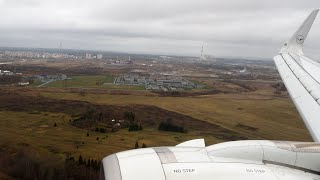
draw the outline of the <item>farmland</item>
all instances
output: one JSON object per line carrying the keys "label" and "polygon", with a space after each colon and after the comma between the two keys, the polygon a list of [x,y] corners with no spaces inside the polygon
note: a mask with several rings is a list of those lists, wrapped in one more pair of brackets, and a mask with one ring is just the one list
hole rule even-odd
{"label": "farmland", "polygon": [[[221,94],[190,97],[162,97],[155,95],[141,95],[85,94],[62,92],[48,92],[41,89],[29,91],[22,91],[17,88],[18,95],[12,95],[11,91],[3,90],[0,98],[2,102],[0,114],[1,122],[0,126],[2,134],[1,141],[15,146],[25,145],[50,152],[63,156],[77,156],[81,154],[87,157],[96,158],[101,158],[111,153],[133,148],[136,141],[152,146],[174,145],[183,141],[201,137],[205,138],[208,145],[225,141],[221,136],[221,132],[228,134],[232,133],[237,137],[245,139],[268,139],[302,141],[311,141],[310,137],[298,115],[290,99],[250,94],[246,95],[230,95]],[[90,136],[85,136],[89,129],[74,127],[71,122],[90,106],[97,106],[106,109],[108,113],[115,114],[109,118],[122,118],[123,110],[129,110],[135,112],[137,117],[143,120],[145,127],[143,131],[135,132],[128,132],[126,128],[113,133],[100,133],[89,130]],[[191,119],[184,122],[190,131],[186,134],[157,131],[157,124],[169,117],[176,119]],[[210,123],[204,127],[190,124],[196,121]],[[15,102],[19,100],[20,104],[16,106]],[[209,124],[215,125],[210,128]],[[224,128],[220,131],[218,127]],[[53,127],[56,122],[57,127]]]}
{"label": "farmland", "polygon": [[[85,101],[100,104],[115,104],[119,105],[132,104],[136,104],[151,105],[183,114],[212,123],[218,124],[229,129],[250,135],[252,138],[261,139],[270,139],[304,141],[311,140],[308,134],[304,128],[304,125],[290,99],[286,98],[280,98],[257,95],[226,95],[222,94],[201,96],[197,97],[169,97],[147,96],[125,95],[110,95],[106,94],[102,95],[92,94],[88,94],[85,96],[79,96],[79,94],[73,93],[50,93],[44,92],[40,94],[45,97]],[[260,129],[254,132],[236,126],[240,123],[241,124]]]}
{"label": "farmland", "polygon": [[[76,62],[72,60],[50,61],[33,60],[23,61],[23,67],[6,67],[12,71],[22,71],[23,81],[33,80],[30,86],[24,87],[8,83],[0,87],[0,177],[8,175],[33,179],[42,179],[48,175],[57,179],[64,179],[68,177],[76,179],[98,179],[99,163],[103,157],[116,152],[132,149],[139,147],[174,146],[185,141],[204,137],[207,146],[226,141],[260,139],[294,141],[312,141],[292,102],[271,63],[267,62],[261,63],[230,61],[222,61],[218,63],[206,64],[154,61],[140,60],[135,65],[125,64],[115,64],[111,61],[82,59]],[[202,87],[194,89],[145,90],[145,86],[131,85],[120,85],[114,84],[114,78],[127,73],[134,73],[133,77],[142,77],[150,75],[167,78],[186,79]],[[173,131],[159,126],[166,123],[182,131]],[[139,130],[129,131],[131,122],[138,124]],[[239,73],[245,66],[249,72]],[[125,114],[133,114],[133,120],[128,118]],[[44,81],[48,83],[38,87]]]}

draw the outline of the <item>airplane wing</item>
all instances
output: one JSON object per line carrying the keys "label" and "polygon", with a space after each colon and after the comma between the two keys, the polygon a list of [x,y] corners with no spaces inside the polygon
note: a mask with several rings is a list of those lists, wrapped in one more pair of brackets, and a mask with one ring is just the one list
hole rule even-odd
{"label": "airplane wing", "polygon": [[303,45],[308,34],[315,19],[317,15],[319,10],[314,10],[308,17],[297,31],[287,43],[283,47],[277,56],[273,58],[282,79],[298,111],[310,133],[314,141],[320,142],[320,63],[309,58],[303,55]]}

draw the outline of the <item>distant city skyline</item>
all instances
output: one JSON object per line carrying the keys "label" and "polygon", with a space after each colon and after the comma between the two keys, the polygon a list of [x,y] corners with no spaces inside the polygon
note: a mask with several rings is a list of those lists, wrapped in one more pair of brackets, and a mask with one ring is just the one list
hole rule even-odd
{"label": "distant city skyline", "polygon": [[[164,0],[160,1],[136,0],[127,1],[123,0],[110,0],[106,1],[100,0],[87,1],[83,0],[0,0],[0,47],[54,48],[107,51],[140,54],[179,55],[199,57],[204,44],[204,54],[220,57],[253,57],[267,59],[271,59],[313,9],[320,7],[320,2],[316,0],[286,0],[280,1],[228,0],[223,2],[216,0]],[[320,46],[320,25],[317,19],[306,43],[305,52],[312,57],[320,59],[320,54],[317,50]]]}

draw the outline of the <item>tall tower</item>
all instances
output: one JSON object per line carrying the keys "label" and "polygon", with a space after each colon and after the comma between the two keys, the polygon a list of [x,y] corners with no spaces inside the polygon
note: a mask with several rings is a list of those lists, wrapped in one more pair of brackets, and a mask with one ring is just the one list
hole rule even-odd
{"label": "tall tower", "polygon": [[63,49],[62,48],[62,42],[60,40],[59,45],[59,50]]}
{"label": "tall tower", "polygon": [[201,53],[199,61],[200,59],[200,61],[207,60],[204,54],[204,49],[202,44]]}

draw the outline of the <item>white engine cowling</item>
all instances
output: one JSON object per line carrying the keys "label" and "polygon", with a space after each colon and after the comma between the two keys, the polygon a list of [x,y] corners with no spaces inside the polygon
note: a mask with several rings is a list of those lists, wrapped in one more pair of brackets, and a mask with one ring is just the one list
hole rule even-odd
{"label": "white engine cowling", "polygon": [[166,180],[165,177],[161,162],[157,154],[154,149],[150,148],[145,148],[143,149],[131,150],[118,153],[108,156],[102,160],[102,166],[103,170],[101,173],[100,179],[111,180],[118,180],[133,179],[142,180],[146,179],[155,180]]}
{"label": "white engine cowling", "polygon": [[199,177],[202,180],[210,179],[210,177],[215,177],[215,179],[236,179],[240,176],[247,180],[260,179],[266,179],[270,180],[277,179],[285,180],[304,179],[320,179],[320,144],[316,143],[295,142],[273,141],[239,141],[222,143],[206,147],[199,140],[182,143],[175,147],[164,147],[137,149],[118,153],[108,156],[102,160],[101,175],[101,179],[110,180],[198,180]]}

